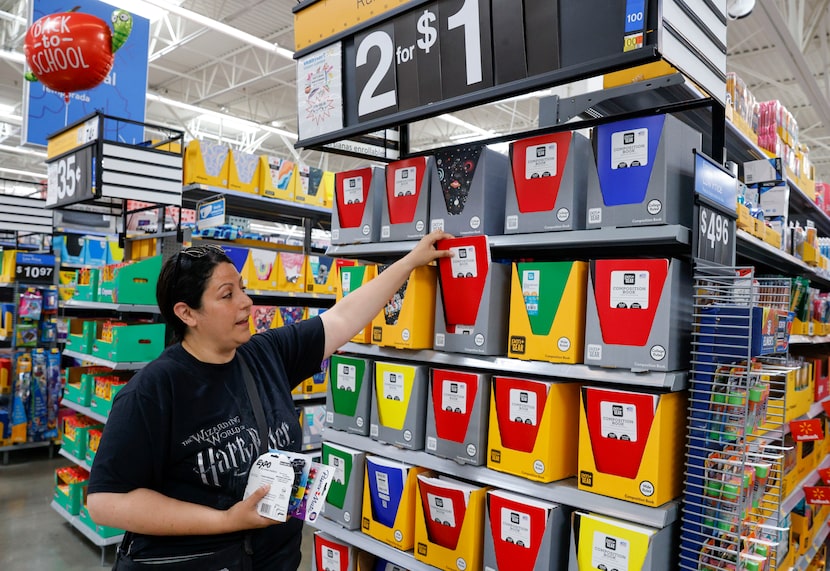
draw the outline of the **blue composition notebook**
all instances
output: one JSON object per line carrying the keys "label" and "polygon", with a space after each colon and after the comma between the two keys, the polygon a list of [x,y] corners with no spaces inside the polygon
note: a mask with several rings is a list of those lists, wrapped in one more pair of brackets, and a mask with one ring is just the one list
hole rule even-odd
{"label": "blue composition notebook", "polygon": [[373,519],[379,523],[390,528],[394,527],[396,518],[409,468],[408,465],[378,457],[367,457],[366,464]]}

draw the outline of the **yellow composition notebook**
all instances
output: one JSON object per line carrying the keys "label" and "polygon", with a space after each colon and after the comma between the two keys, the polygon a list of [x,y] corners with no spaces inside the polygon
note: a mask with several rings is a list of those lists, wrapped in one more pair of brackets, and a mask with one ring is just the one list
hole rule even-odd
{"label": "yellow composition notebook", "polygon": [[649,568],[645,562],[651,548],[652,539],[658,530],[610,518],[582,512],[574,512],[572,533],[576,548],[578,571],[590,571],[610,569],[637,571]]}

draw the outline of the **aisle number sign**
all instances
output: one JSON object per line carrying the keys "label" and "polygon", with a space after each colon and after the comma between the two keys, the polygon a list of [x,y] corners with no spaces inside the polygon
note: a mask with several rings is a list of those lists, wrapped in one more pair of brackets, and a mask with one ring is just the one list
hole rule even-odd
{"label": "aisle number sign", "polygon": [[[373,20],[349,31],[351,20],[345,20],[331,43],[313,51],[314,46],[323,46],[330,34],[328,1],[305,3],[295,10],[295,22],[306,21],[305,9],[318,16],[320,24],[316,42],[305,44],[307,51],[298,57],[299,144],[325,144],[361,132],[414,121],[453,107],[461,107],[525,92],[572,79],[569,74],[585,74],[586,68],[550,75],[561,70],[558,48],[560,23],[556,9],[542,13],[545,3],[526,0],[515,7],[486,0],[429,0],[405,10],[393,1],[370,11]],[[618,29],[621,34],[617,55],[644,47],[647,16],[647,0],[626,0],[625,12],[619,11]],[[530,46],[546,45],[543,56]],[[340,3],[333,0],[331,15]],[[602,61],[587,65],[602,68]],[[649,51],[643,50],[643,58],[648,58]],[[535,36],[545,34],[544,42]]]}

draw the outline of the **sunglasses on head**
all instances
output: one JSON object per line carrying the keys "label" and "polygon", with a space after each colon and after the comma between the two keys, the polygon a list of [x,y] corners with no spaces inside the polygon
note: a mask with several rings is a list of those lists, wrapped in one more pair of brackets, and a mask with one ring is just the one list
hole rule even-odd
{"label": "sunglasses on head", "polygon": [[205,244],[207,245],[191,246],[183,249],[177,254],[172,283],[175,288],[178,280],[182,257],[185,256],[191,259],[199,259],[211,253],[225,255],[227,255],[223,247],[215,244]]}

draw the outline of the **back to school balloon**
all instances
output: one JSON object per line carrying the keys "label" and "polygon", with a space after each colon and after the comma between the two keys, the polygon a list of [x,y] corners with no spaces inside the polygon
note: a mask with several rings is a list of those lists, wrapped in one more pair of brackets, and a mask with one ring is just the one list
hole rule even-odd
{"label": "back to school balloon", "polygon": [[93,15],[79,12],[63,12],[42,17],[33,24],[27,32],[24,43],[24,51],[27,63],[33,76],[50,89],[63,93],[92,89],[101,83],[107,76],[113,66],[112,32],[107,22]]}

